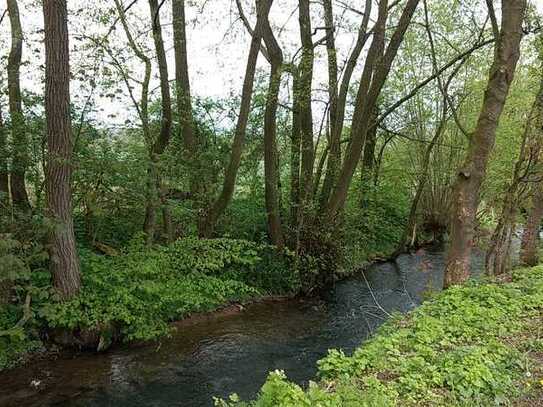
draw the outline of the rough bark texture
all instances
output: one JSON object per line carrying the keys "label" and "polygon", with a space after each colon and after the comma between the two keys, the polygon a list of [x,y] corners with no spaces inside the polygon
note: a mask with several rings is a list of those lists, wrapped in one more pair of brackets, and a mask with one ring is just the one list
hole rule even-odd
{"label": "rough bark texture", "polygon": [[[345,66],[337,99],[337,106],[335,110],[335,115],[332,115],[332,106],[330,117],[330,140],[329,157],[327,161],[327,166],[320,197],[320,203],[321,209],[325,207],[337,177],[339,167],[341,163],[341,149],[340,147],[344,121],[347,97],[353,72],[357,64],[358,59],[369,36],[367,32],[369,20],[371,14],[372,0],[366,0],[363,17],[360,25],[356,42]],[[329,11],[325,10],[325,16],[328,20],[331,17],[326,15],[332,12],[331,6],[325,2],[324,5]],[[334,49],[334,55],[337,60],[337,56]],[[331,121],[335,117],[334,122]],[[336,87],[338,86],[336,81]]]}
{"label": "rough bark texture", "polygon": [[51,232],[49,248],[50,256],[50,264],[54,287],[65,300],[78,293],[80,286],[80,270],[73,228],[71,182],[73,145],[71,127],[69,82],[70,84],[68,33],[66,0],[43,0],[45,43],[45,104],[48,152],[47,157],[46,180],[47,211],[55,226]]}
{"label": "rough bark texture", "polygon": [[249,114],[250,111],[255,72],[262,38],[262,23],[263,19],[267,19],[271,4],[270,0],[257,1],[257,21],[250,47],[242,90],[240,109],[233,141],[232,143],[230,159],[226,169],[222,188],[219,195],[207,213],[199,232],[202,237],[211,237],[218,219],[224,212],[231,200],[234,192],[237,175],[241,159]]}
{"label": "rough bark texture", "polygon": [[[341,159],[340,140],[341,130],[338,131],[339,124],[337,119],[338,113],[338,74],[337,51],[335,46],[334,25],[334,18],[332,0],[324,0],[323,3],[326,34],[326,44],[328,67],[328,91],[329,105],[328,120],[329,124],[328,141],[329,148],[327,160],[327,169],[320,196],[320,207],[323,207],[325,203],[330,191],[337,172],[337,166]],[[315,189],[318,189],[318,183],[315,183]]]}
{"label": "rough bark texture", "polygon": [[477,207],[479,202],[479,191],[486,172],[487,162],[494,145],[496,129],[514,74],[519,55],[520,41],[522,37],[522,23],[526,6],[526,0],[503,0],[502,5],[502,17],[500,37],[496,45],[495,58],[490,70],[489,78],[476,128],[470,140],[467,155],[463,164],[458,173],[453,189],[453,204],[451,220],[451,237],[444,283],[445,287],[462,283],[468,279],[470,274],[470,261]]}
{"label": "rough bark texture", "polygon": [[168,69],[162,34],[162,30],[160,18],[160,11],[158,5],[158,0],[149,0],[153,37],[158,65],[161,95],[161,126],[159,136],[153,146],[151,157],[152,164],[155,168],[156,195],[159,199],[158,203],[161,207],[163,222],[163,233],[166,241],[173,241],[173,226],[168,201],[165,195],[166,188],[162,185],[162,177],[160,169],[160,157],[164,152],[168,145],[171,137],[172,115],[171,99],[168,75]]}
{"label": "rough bark texture", "polygon": [[11,121],[12,137],[12,156],[10,181],[12,200],[14,205],[23,211],[27,211],[31,208],[25,184],[25,176],[28,160],[28,143],[25,128],[25,121],[22,109],[22,100],[20,86],[20,69],[22,53],[23,35],[19,14],[18,4],[16,0],[7,0],[8,11],[11,27],[11,48],[8,59],[8,79],[9,109]]}
{"label": "rough bark texture", "polygon": [[292,103],[293,107],[292,116],[292,121],[290,153],[290,226],[293,231],[297,228],[300,202],[300,168],[301,146],[301,138],[299,106],[298,98],[299,94],[298,90],[299,86],[299,74],[297,68],[293,68],[292,72],[293,82],[293,99]]}
{"label": "rough bark texture", "polygon": [[2,106],[0,106],[0,212],[8,207],[10,202],[9,195],[9,188],[8,163],[9,155],[7,145],[7,132],[3,121]]}
{"label": "rough bark texture", "polygon": [[351,127],[351,142],[348,148],[344,162],[326,208],[325,219],[326,223],[333,223],[337,215],[343,207],[347,196],[349,186],[360,158],[370,124],[370,117],[376,105],[377,99],[387,77],[394,59],[417,6],[420,0],[408,0],[405,5],[400,18],[386,49],[383,53],[386,22],[388,14],[388,4],[387,0],[380,0],[378,18],[374,30],[374,37],[370,46],[356,98]]}
{"label": "rough bark texture", "polygon": [[303,222],[308,215],[313,181],[314,157],[312,99],[312,86],[314,57],[310,13],[310,4],[309,0],[299,0],[299,22],[302,50],[302,54],[300,63],[298,67],[299,75],[298,99],[299,103],[298,107],[300,116],[301,144],[301,163],[300,186],[300,203],[301,209],[299,222]]}
{"label": "rough bark texture", "polygon": [[188,72],[187,43],[185,13],[185,0],[172,0],[172,7],[174,44],[175,64],[175,85],[177,100],[177,111],[179,119],[180,129],[186,156],[185,159],[191,164],[190,167],[192,171],[190,175],[191,183],[190,189],[193,197],[200,189],[199,185],[202,180],[199,179],[199,142],[195,133],[193,115],[189,73]]}
{"label": "rough bark texture", "polygon": [[284,238],[283,234],[280,214],[279,193],[278,183],[279,179],[278,166],[278,157],[276,137],[276,117],[282,70],[283,57],[282,52],[273,34],[267,18],[265,18],[262,25],[263,37],[269,54],[271,67],[264,118],[264,162],[265,184],[265,198],[267,217],[268,231],[271,242],[280,249],[284,246]]}
{"label": "rough bark texture", "polygon": [[[532,184],[536,189],[541,175],[538,170],[541,152],[543,145],[543,76],[542,76],[539,89],[529,114],[525,127],[519,155],[514,168],[512,179],[505,193],[502,209],[498,222],[492,236],[486,258],[486,273],[490,275],[501,275],[510,269],[510,251],[512,236],[515,229],[518,212],[521,203],[525,196],[524,192],[527,188],[527,183]],[[525,232],[526,243],[523,238],[523,246],[521,250],[521,257],[525,254],[532,260],[537,260],[535,246],[531,245],[533,236],[538,236],[532,225],[526,227]],[[532,211],[528,219],[528,223],[538,221],[531,216],[537,214],[537,202],[533,201],[535,213]],[[531,181],[532,175],[536,175],[537,181]],[[543,75],[543,64],[540,69]]]}
{"label": "rough bark texture", "polygon": [[538,250],[539,236],[541,228],[541,222],[543,219],[543,182],[540,182],[532,197],[532,206],[525,225],[522,238],[520,260],[521,264],[528,266],[536,266],[539,262]]}

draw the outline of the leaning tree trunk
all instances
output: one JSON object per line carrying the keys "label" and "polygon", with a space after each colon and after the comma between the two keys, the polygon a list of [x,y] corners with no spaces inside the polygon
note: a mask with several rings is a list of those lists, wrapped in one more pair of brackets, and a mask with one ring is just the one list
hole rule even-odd
{"label": "leaning tree trunk", "polygon": [[502,18],[500,36],[496,45],[496,50],[481,110],[475,131],[470,139],[467,156],[457,175],[453,190],[453,206],[451,220],[451,238],[445,275],[444,286],[448,287],[455,284],[461,284],[469,278],[471,250],[473,242],[476,213],[479,202],[479,190],[485,176],[489,156],[494,146],[496,130],[514,74],[516,66],[520,53],[520,43],[522,36],[522,23],[526,6],[526,0],[503,0],[502,5]]}
{"label": "leaning tree trunk", "polygon": [[23,211],[27,211],[31,208],[25,184],[25,176],[28,160],[28,143],[25,128],[25,122],[22,107],[22,100],[20,86],[20,69],[22,53],[23,35],[19,14],[17,0],[7,0],[7,4],[11,26],[11,48],[8,60],[8,78],[9,110],[11,119],[12,139],[12,164],[10,182],[13,205]]}
{"label": "leaning tree trunk", "polygon": [[228,206],[232,198],[234,192],[238,170],[240,165],[248,120],[251,107],[251,102],[254,83],[255,72],[262,39],[262,21],[268,18],[269,10],[272,4],[271,0],[257,1],[257,20],[251,42],[242,90],[240,108],[233,141],[231,149],[230,159],[226,169],[222,188],[219,195],[202,219],[202,223],[199,228],[199,233],[201,237],[212,237],[216,224],[218,220]]}
{"label": "leaning tree trunk", "polygon": [[262,25],[263,37],[267,47],[270,58],[271,69],[264,117],[264,164],[265,186],[265,198],[268,226],[268,230],[271,242],[280,249],[284,246],[284,238],[282,228],[280,213],[278,179],[279,181],[278,162],[278,156],[276,140],[276,118],[282,70],[283,57],[282,52],[273,34],[267,18],[265,18]]}
{"label": "leaning tree trunk", "polygon": [[70,98],[69,85],[70,81],[68,32],[66,0],[43,0],[45,43],[45,103],[47,143],[48,150],[47,157],[46,180],[47,214],[55,224],[51,231],[49,248],[51,272],[54,286],[63,299],[67,299],[78,293],[80,286],[80,269],[74,233],[72,214],[72,198],[71,183],[73,144],[70,115]]}
{"label": "leaning tree trunk", "polygon": [[539,261],[538,250],[539,235],[541,226],[541,222],[543,219],[543,182],[539,182],[532,197],[532,208],[531,208],[525,225],[521,244],[520,263],[527,266],[533,266],[537,265]]}
{"label": "leaning tree trunk", "polygon": [[516,218],[518,214],[518,209],[522,194],[521,185],[527,183],[529,174],[533,172],[538,165],[539,158],[543,144],[543,77],[542,75],[539,89],[529,114],[525,127],[518,159],[514,168],[512,180],[506,192],[500,218],[494,231],[486,257],[486,272],[490,275],[504,274],[510,266],[510,248],[512,235],[516,225]]}

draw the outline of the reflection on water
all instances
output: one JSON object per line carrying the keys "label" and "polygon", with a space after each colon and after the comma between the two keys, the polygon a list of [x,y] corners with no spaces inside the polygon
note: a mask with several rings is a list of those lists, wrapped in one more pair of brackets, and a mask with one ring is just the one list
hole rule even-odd
{"label": "reflection on water", "polygon": [[[406,312],[419,304],[427,292],[441,289],[445,263],[442,251],[420,250],[416,253],[401,255],[396,261],[375,264],[358,277],[339,282],[325,294],[321,302],[296,300],[280,303],[251,305],[239,314],[219,317],[190,326],[181,325],[171,338],[155,345],[116,348],[104,354],[64,355],[55,361],[44,361],[0,375],[0,406],[14,406],[212,406],[212,396],[225,396],[235,391],[243,398],[254,397],[270,370],[284,369],[291,380],[303,384],[316,375],[316,361],[325,355],[328,349],[334,347],[350,352],[372,333],[394,311]],[[482,270],[483,258],[479,252],[473,255],[473,270]],[[39,380],[40,384],[36,389],[30,385],[32,380]]]}

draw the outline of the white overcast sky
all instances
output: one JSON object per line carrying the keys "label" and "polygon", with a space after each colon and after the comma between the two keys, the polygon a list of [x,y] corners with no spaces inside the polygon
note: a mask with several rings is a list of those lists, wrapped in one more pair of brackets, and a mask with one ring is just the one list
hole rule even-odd
{"label": "white overcast sky", "polygon": [[[190,76],[193,93],[201,97],[226,97],[240,94],[250,39],[239,20],[234,0],[187,0],[187,26]],[[19,0],[26,41],[23,58],[26,63],[22,68],[22,88],[39,93],[43,92],[42,73],[38,66],[43,63],[43,51],[42,34],[43,20],[40,0]],[[285,53],[285,60],[299,47],[296,0],[275,0],[270,17]],[[107,32],[109,25],[93,22],[92,18],[84,17],[97,8],[107,9],[113,5],[113,1],[99,0],[91,2],[87,0],[69,0],[71,35]],[[335,15],[343,27],[336,32],[340,64],[345,58],[353,43],[360,15],[343,11],[337,6]],[[98,113],[98,117],[112,124],[122,124],[127,117],[134,118],[135,112],[128,97],[114,102],[97,96],[93,101],[104,110]],[[172,47],[170,1],[165,1],[161,15],[169,64],[169,76],[172,80],[174,76],[173,45]],[[149,26],[149,13],[147,0],[140,0],[129,12],[129,19],[134,32]],[[315,70],[314,89],[323,89],[327,79],[324,47],[319,47]],[[7,15],[0,27],[0,56],[3,66],[9,50],[9,23]],[[78,48],[82,44],[72,37],[72,70],[82,63],[88,63],[88,55],[82,54]],[[72,85],[72,99],[81,101],[87,97],[88,88],[73,80]],[[323,26],[321,6],[312,2],[313,27]],[[126,39],[119,23],[112,40],[126,49]],[[152,50],[152,36],[148,33],[137,40]],[[252,0],[243,0],[246,12],[253,23]],[[132,63],[135,77],[142,74],[140,64],[134,59]],[[362,8],[363,0],[343,0],[356,8]],[[543,0],[532,0],[539,12],[543,14]],[[157,69],[154,65],[154,78],[151,88],[156,88],[158,84],[156,79]],[[267,68],[266,62],[260,56],[259,67]],[[79,9],[83,9],[83,16],[73,13]],[[0,76],[5,85],[5,70]],[[316,33],[315,39],[320,38],[323,33]],[[4,11],[2,3],[0,14]],[[5,97],[2,103],[5,107]]]}

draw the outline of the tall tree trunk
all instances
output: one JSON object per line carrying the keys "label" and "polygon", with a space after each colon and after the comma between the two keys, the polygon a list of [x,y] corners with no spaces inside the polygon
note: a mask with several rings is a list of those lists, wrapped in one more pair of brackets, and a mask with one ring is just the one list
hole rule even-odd
{"label": "tall tree trunk", "polygon": [[521,245],[520,263],[526,266],[536,266],[539,262],[538,247],[539,239],[539,235],[543,218],[543,182],[539,182],[535,187],[535,190],[532,196],[532,206],[529,211],[528,217],[524,228]]}
{"label": "tall tree trunk", "polygon": [[260,49],[262,37],[262,20],[267,19],[271,5],[271,0],[261,0],[257,2],[257,20],[250,47],[242,90],[240,109],[233,141],[232,143],[230,159],[225,174],[222,189],[219,195],[207,212],[199,231],[201,237],[212,237],[214,229],[219,218],[224,212],[231,200],[234,192],[237,175],[241,160],[248,119],[250,111],[256,65]]}
{"label": "tall tree trunk", "polygon": [[45,106],[48,150],[47,157],[46,180],[47,212],[56,225],[51,232],[49,248],[50,264],[54,287],[65,300],[78,293],[80,286],[80,269],[73,227],[71,179],[73,146],[70,113],[70,97],[69,42],[66,0],[43,0],[45,43]]}
{"label": "tall tree trunk", "polygon": [[9,194],[8,160],[9,156],[7,142],[7,132],[3,120],[2,107],[0,104],[0,212],[1,212],[8,208],[10,203]]}
{"label": "tall tree trunk", "polygon": [[279,193],[278,182],[279,178],[278,165],[278,156],[276,138],[276,116],[282,71],[283,57],[282,52],[276,40],[266,17],[263,21],[262,25],[263,37],[269,54],[271,67],[267,97],[264,118],[264,164],[265,186],[265,198],[268,226],[268,230],[271,242],[280,249],[284,246],[284,239],[281,222],[279,202]]}
{"label": "tall tree trunk", "polygon": [[[510,247],[512,234],[515,229],[518,210],[523,194],[523,188],[528,180],[529,173],[537,173],[543,142],[543,65],[540,66],[541,71],[540,86],[527,119],[518,158],[514,168],[512,179],[506,191],[500,217],[492,236],[486,258],[486,273],[490,275],[499,275],[507,271],[510,266]],[[528,245],[529,245],[531,229],[526,236]]]}
{"label": "tall tree trunk", "polygon": [[369,49],[356,98],[351,127],[351,139],[344,162],[328,202],[324,216],[326,222],[332,224],[343,207],[345,202],[350,184],[361,155],[365,143],[367,132],[370,126],[370,117],[376,105],[377,99],[384,84],[403,38],[418,4],[419,0],[407,0],[398,23],[384,52],[384,46],[386,22],[388,15],[388,0],[380,0],[379,5],[379,11],[377,21],[374,28],[373,40]]}
{"label": "tall tree trunk", "polygon": [[195,131],[192,104],[190,81],[188,69],[187,46],[185,11],[185,0],[172,0],[173,31],[174,39],[175,69],[175,78],[177,102],[177,111],[179,119],[180,130],[185,152],[185,159],[189,164],[190,172],[190,193],[194,201],[198,201],[202,183],[200,167],[200,144]]}
{"label": "tall tree trunk", "polygon": [[475,132],[470,139],[467,156],[458,173],[453,189],[453,204],[451,220],[451,237],[444,283],[445,287],[462,283],[468,279],[470,274],[470,261],[477,207],[479,203],[479,190],[485,176],[488,159],[494,146],[496,129],[514,74],[520,51],[520,43],[522,36],[522,23],[526,6],[526,0],[502,0],[502,17],[500,37],[497,42],[495,55]]}
{"label": "tall tree trunk", "polygon": [[[372,7],[372,0],[365,0],[364,16],[361,21],[356,42],[350,55],[346,63],[339,91],[335,119],[335,124],[331,124],[330,145],[330,151],[331,157],[328,161],[320,198],[320,208],[324,209],[329,200],[332,189],[337,179],[339,167],[341,164],[341,149],[340,147],[344,121],[347,98],[351,79],[359,57],[364,47],[369,36],[367,30]],[[329,7],[325,2],[325,7]]]}
{"label": "tall tree trunk", "polygon": [[171,99],[168,75],[168,69],[162,34],[162,30],[160,18],[160,11],[158,5],[158,0],[149,0],[150,12],[155,50],[158,64],[161,94],[161,126],[159,136],[155,142],[153,147],[151,159],[155,167],[156,187],[156,194],[159,198],[163,219],[163,229],[166,240],[173,241],[173,233],[171,215],[168,205],[168,201],[165,195],[165,189],[162,184],[163,182],[160,165],[160,157],[164,152],[168,145],[171,137],[172,115]]}
{"label": "tall tree trunk", "polygon": [[314,57],[310,13],[310,4],[309,0],[299,0],[299,22],[302,50],[301,60],[298,67],[299,77],[299,106],[301,138],[301,164],[300,187],[300,205],[299,220],[301,228],[309,215],[310,205],[312,196],[314,161],[313,125],[312,104],[312,86]]}
{"label": "tall tree trunk", "polygon": [[[330,126],[328,141],[329,148],[327,160],[327,168],[326,172],[329,176],[325,177],[320,198],[320,208],[324,207],[331,188],[336,176],[338,164],[341,159],[340,139],[341,135],[340,125],[338,122],[338,74],[337,51],[335,45],[335,37],[334,33],[335,29],[334,20],[333,8],[331,0],[323,0],[324,16],[326,35],[326,43],[328,66],[328,86],[329,108],[329,128]],[[315,190],[319,185],[315,184]]]}
{"label": "tall tree trunk", "polygon": [[292,113],[292,125],[290,141],[291,145],[290,146],[290,228],[293,230],[297,230],[298,226],[298,220],[300,205],[300,168],[301,146],[300,111],[299,110],[299,80],[299,73],[297,67],[293,67],[292,72],[293,82],[292,86],[293,90],[292,101],[293,108]]}
{"label": "tall tree trunk", "polygon": [[119,0],[114,0],[117,11],[130,47],[139,60],[144,64],[144,77],[141,86],[141,98],[139,104],[136,100],[132,92],[132,88],[125,73],[121,72],[126,85],[141,122],[144,139],[149,155],[146,190],[146,203],[145,218],[143,228],[146,238],[147,245],[153,243],[156,227],[156,211],[159,199],[155,174],[156,170],[152,152],[154,143],[151,136],[149,121],[148,103],[149,87],[151,76],[151,59],[143,52],[135,41],[130,31],[123,6]]}
{"label": "tall tree trunk", "polygon": [[7,0],[7,4],[11,27],[11,48],[8,60],[8,77],[9,109],[11,121],[12,137],[12,154],[10,182],[12,199],[14,206],[25,212],[30,210],[31,208],[25,184],[25,175],[28,162],[28,144],[25,127],[25,121],[22,109],[22,99],[20,87],[20,69],[22,53],[23,35],[19,14],[17,0]]}

